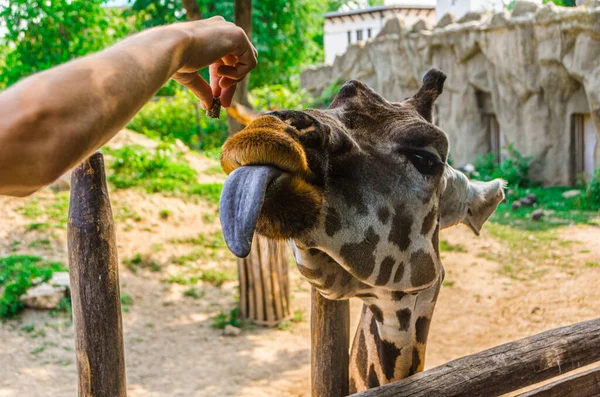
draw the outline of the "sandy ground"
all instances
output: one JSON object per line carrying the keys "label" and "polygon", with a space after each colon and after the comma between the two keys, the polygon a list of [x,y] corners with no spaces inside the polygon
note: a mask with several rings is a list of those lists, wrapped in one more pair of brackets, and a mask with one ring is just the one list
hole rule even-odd
{"label": "sandy ground", "polygon": [[[309,286],[291,265],[292,310],[302,312],[304,320],[286,330],[262,329],[244,330],[239,337],[225,337],[220,330],[211,327],[211,317],[234,306],[235,281],[227,282],[220,288],[201,282],[195,286],[205,294],[200,300],[184,296],[182,292],[190,287],[162,282],[170,275],[210,268],[235,272],[235,261],[224,249],[196,260],[185,268],[172,262],[174,258],[194,251],[194,246],[176,240],[219,232],[215,205],[129,191],[111,192],[121,261],[139,253],[150,257],[161,267],[159,272],[141,269],[134,274],[124,263],[121,267],[121,290],[135,301],[123,316],[128,392],[130,397],[181,396],[309,396],[310,373]],[[555,231],[555,240],[532,245],[522,252],[522,261],[513,265],[520,270],[509,274],[504,270],[508,244],[485,230],[476,238],[465,226],[442,232],[441,239],[464,248],[464,252],[442,252],[447,273],[430,330],[427,358],[428,368],[496,345],[553,328],[598,317],[600,267],[586,266],[586,262],[600,262],[600,228],[578,226]],[[65,316],[51,317],[48,313],[28,310],[19,318],[0,324],[0,397],[33,396],[76,396],[77,383],[72,325]],[[0,198],[0,255],[28,252],[66,261],[66,232],[62,230],[26,232],[26,226],[33,221],[22,214],[23,199]],[[35,196],[40,203],[52,202],[54,193],[44,190]],[[30,243],[46,237],[52,242],[47,246],[29,248]],[[357,320],[360,302],[352,302],[353,322]],[[210,168],[215,163],[197,159],[200,167]],[[160,218],[161,208],[172,212],[167,219]],[[26,332],[21,327],[35,325],[34,331]],[[539,254],[528,250],[544,250],[543,260]],[[45,221],[43,213],[36,222]],[[22,241],[16,249],[13,241]],[[220,178],[210,174],[208,180]]]}

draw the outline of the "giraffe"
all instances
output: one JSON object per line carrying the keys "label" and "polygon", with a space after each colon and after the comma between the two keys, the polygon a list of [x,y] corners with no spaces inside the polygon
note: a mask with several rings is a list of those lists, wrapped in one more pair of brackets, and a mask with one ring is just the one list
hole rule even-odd
{"label": "giraffe", "polygon": [[271,238],[289,240],[300,273],[326,298],[337,300],[358,297],[364,302],[362,314],[350,354],[350,392],[356,392],[401,379],[423,370],[428,331],[444,273],[439,254],[438,230],[464,222],[476,235],[504,197],[504,182],[499,179],[489,182],[472,181],[447,163],[449,146],[446,134],[432,123],[433,104],[442,91],[446,76],[436,68],[425,73],[421,88],[411,97],[396,103],[390,103],[361,82],[349,81],[341,88],[328,110],[276,111],[258,118],[224,144],[221,163],[228,176],[221,195],[220,215],[226,241],[233,253],[241,257],[248,255],[254,231]]}

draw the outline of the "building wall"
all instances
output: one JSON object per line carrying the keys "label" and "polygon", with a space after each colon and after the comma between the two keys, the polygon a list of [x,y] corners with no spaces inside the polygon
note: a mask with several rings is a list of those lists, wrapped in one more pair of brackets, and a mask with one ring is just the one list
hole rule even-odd
{"label": "building wall", "polygon": [[[388,10],[349,16],[326,18],[324,28],[324,42],[325,64],[333,64],[336,56],[345,53],[350,44],[355,44],[361,42],[366,42],[370,37],[373,38],[381,31],[387,19],[396,15],[400,15],[404,23],[409,26],[417,22],[419,19],[423,19],[430,23],[435,23],[435,16],[432,8],[406,8],[404,9]],[[415,7],[420,5],[419,1],[423,2],[423,7],[429,7],[424,0],[418,0],[414,3]],[[357,31],[362,32],[362,40],[358,40]],[[368,32],[371,28],[371,36],[369,37]],[[348,32],[350,32],[350,42],[348,39]]]}
{"label": "building wall", "polygon": [[[357,17],[351,19],[348,17],[326,19],[324,29],[324,41],[325,63],[330,64],[334,62],[336,56],[344,53],[350,44],[354,44],[358,42],[357,35],[357,31],[362,31],[363,41],[367,41],[368,37],[368,29],[371,29],[371,37],[375,37],[383,27],[385,21],[385,17],[377,12],[373,14],[363,14],[361,18]],[[348,41],[348,32],[351,32],[351,42]]]}
{"label": "building wall", "polygon": [[444,91],[437,102],[439,126],[449,135],[452,159],[457,166],[473,162],[477,156],[490,150],[486,113],[495,115],[506,144],[512,144],[523,154],[534,158],[529,176],[546,184],[569,184],[573,182],[573,139],[571,118],[573,114],[589,114],[588,128],[593,124],[596,141],[591,150],[595,169],[600,165],[600,8],[591,6],[566,9],[549,4],[538,6],[530,2],[517,1],[513,15],[507,13],[471,15],[468,22],[439,26],[432,30],[403,29],[398,22],[389,21],[380,36],[362,46],[353,45],[330,66],[309,69],[302,74],[302,86],[316,95],[335,80],[359,79],[391,101],[397,101],[413,94],[419,87],[422,76],[430,67],[437,67],[448,75]]}

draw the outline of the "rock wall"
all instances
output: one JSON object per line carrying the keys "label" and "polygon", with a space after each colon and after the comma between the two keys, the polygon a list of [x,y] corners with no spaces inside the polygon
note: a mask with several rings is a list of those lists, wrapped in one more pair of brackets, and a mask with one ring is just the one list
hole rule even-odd
{"label": "rock wall", "polygon": [[309,69],[301,75],[302,86],[315,95],[336,80],[358,79],[366,83],[389,100],[397,101],[411,95],[419,88],[422,75],[431,67],[437,67],[448,75],[444,93],[437,101],[437,123],[450,137],[452,158],[456,167],[471,162],[476,156],[490,152],[489,114],[495,115],[507,145],[511,143],[524,154],[534,156],[530,177],[548,184],[571,184],[574,178],[574,141],[571,127],[573,114],[590,113],[596,129],[595,165],[600,165],[600,1],[576,8],[557,7],[550,3],[542,6],[528,1],[517,1],[511,15],[507,12],[493,14],[469,13],[456,22],[450,13],[443,17],[433,30],[422,21],[407,29],[399,19],[390,19],[379,35],[366,43],[351,46],[345,54],[337,57],[333,65]]}

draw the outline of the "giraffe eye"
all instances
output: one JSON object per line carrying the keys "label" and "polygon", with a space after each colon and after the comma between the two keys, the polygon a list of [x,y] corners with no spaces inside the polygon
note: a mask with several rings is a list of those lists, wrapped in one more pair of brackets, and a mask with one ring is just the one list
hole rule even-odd
{"label": "giraffe eye", "polygon": [[407,157],[415,167],[420,173],[428,175],[433,174],[437,172],[441,164],[440,160],[434,155],[426,151],[411,151],[405,153]]}

